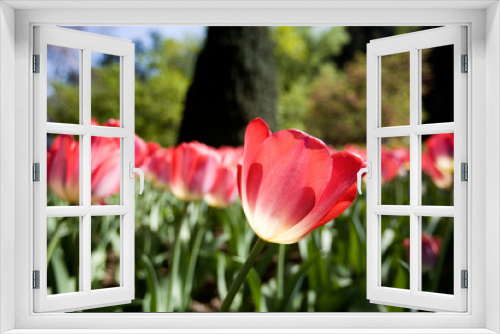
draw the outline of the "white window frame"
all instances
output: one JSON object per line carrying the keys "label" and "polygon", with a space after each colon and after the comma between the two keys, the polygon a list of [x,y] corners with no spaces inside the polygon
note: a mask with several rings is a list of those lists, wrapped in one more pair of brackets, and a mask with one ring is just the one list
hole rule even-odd
{"label": "white window frame", "polygon": [[[134,151],[135,117],[134,113],[135,89],[135,46],[131,41],[63,28],[42,25],[34,27],[34,54],[38,54],[40,60],[39,73],[33,74],[34,92],[34,148],[34,162],[40,165],[39,182],[33,184],[34,218],[34,248],[33,269],[39,271],[39,289],[34,289],[34,312],[71,311],[128,303],[134,299],[135,272],[134,268],[135,198],[134,184],[135,178],[130,177],[129,171],[134,165]],[[79,124],[47,122],[47,45],[54,45],[78,50],[80,55],[79,86],[80,103],[79,108],[80,120]],[[79,288],[77,292],[47,295],[47,217],[76,217],[79,221]],[[47,206],[47,134],[62,134],[79,135],[80,202],[78,206]],[[91,290],[91,232],[92,216],[120,216],[120,283],[119,287]],[[120,75],[120,94],[119,127],[91,126],[91,57],[92,51],[119,57]],[[120,138],[120,205],[91,205],[91,140],[92,136]]]}
{"label": "white window frame", "polygon": [[[500,331],[500,260],[500,204],[500,176],[497,169],[500,164],[500,97],[500,12],[497,1],[436,1],[431,2],[403,1],[315,1],[223,2],[215,1],[193,2],[144,2],[82,1],[72,2],[28,1],[5,1],[0,4],[0,97],[0,270],[0,331],[15,329],[12,333],[36,333],[38,329],[52,329],[48,332],[76,333],[75,329],[88,329],[88,333],[118,332],[143,333],[148,329],[166,333],[183,332],[249,332],[245,328],[263,332],[380,333],[447,333],[454,332],[473,333],[492,333]],[[468,233],[471,239],[468,249],[469,286],[468,293],[468,313],[410,314],[323,313],[313,314],[103,314],[34,314],[31,285],[32,255],[32,184],[31,180],[32,134],[32,99],[31,65],[32,27],[36,24],[79,25],[359,25],[466,25],[469,29],[469,97],[468,131],[471,135],[468,147],[470,158],[469,174]],[[120,5],[135,9],[116,9]],[[51,10],[62,6],[70,8]]]}
{"label": "white window frame", "polygon": [[[467,270],[467,238],[466,234],[467,196],[468,182],[461,182],[460,167],[461,163],[467,163],[467,137],[466,126],[467,104],[467,78],[469,73],[462,73],[461,56],[467,54],[466,27],[457,25],[453,26],[448,26],[373,40],[367,46],[367,160],[371,169],[371,176],[367,181],[367,297],[373,303],[414,308],[415,309],[437,311],[442,310],[464,312],[467,308],[467,290],[461,288],[461,270]],[[435,217],[453,217],[453,238],[454,242],[453,259],[453,294],[446,294],[422,291],[421,250],[422,231],[421,220],[422,216]],[[429,124],[422,124],[422,107],[421,50],[438,47],[450,44],[453,48],[453,80],[449,79],[449,84],[454,86],[453,122]],[[438,133],[454,133],[454,169],[453,206],[442,206],[422,205],[421,135],[429,135]],[[381,232],[381,216],[408,216],[409,229],[410,248],[409,267],[409,289],[398,289],[381,285]],[[382,57],[399,53],[408,53],[410,78],[409,85],[410,94],[409,113],[409,124],[398,126],[383,126],[381,105],[382,65]],[[403,136],[409,138],[410,164],[410,187],[409,191],[410,203],[403,205],[388,205],[381,202],[382,193],[381,184],[381,144],[383,139]]]}

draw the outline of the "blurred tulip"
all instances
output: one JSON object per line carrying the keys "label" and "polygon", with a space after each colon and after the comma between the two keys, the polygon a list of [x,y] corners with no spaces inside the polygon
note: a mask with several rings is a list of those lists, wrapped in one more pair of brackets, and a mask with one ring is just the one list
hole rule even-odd
{"label": "blurred tulip", "polygon": [[[439,257],[440,252],[441,248],[441,238],[437,237],[430,236],[422,232],[422,266],[424,270],[429,270],[433,268],[436,264]],[[407,255],[408,261],[410,256],[410,240],[411,239],[407,238],[403,240],[403,245],[407,251]]]}
{"label": "blurred tulip", "polygon": [[165,189],[170,189],[170,182],[172,178],[173,172],[173,167],[172,162],[173,158],[174,148],[170,147],[169,149],[159,148],[152,154],[146,167],[146,175],[159,187]]}
{"label": "blurred tulip", "polygon": [[161,148],[159,144],[154,142],[150,142],[146,143],[146,155],[140,166],[138,167],[142,169],[146,176],[151,175],[151,173],[149,169],[150,167],[152,157],[154,156],[157,151]]}
{"label": "blurred tulip", "polygon": [[381,171],[382,183],[388,182],[392,180],[399,173],[401,166],[401,162],[392,154],[391,150],[382,145],[381,152]]}
{"label": "blurred tulip", "polygon": [[189,201],[201,199],[213,186],[216,178],[217,164],[218,159],[217,155],[213,149],[203,144],[196,142],[182,143],[173,151],[172,164],[172,177],[170,181],[170,188],[174,195],[183,200]]}
{"label": "blurred tulip", "polygon": [[440,188],[450,188],[453,183],[454,163],[454,133],[447,133],[445,134],[436,134],[427,139],[425,143],[425,151],[422,156],[422,170],[430,175],[435,185]]}
{"label": "blurred tulip", "polygon": [[97,137],[93,136],[91,139],[91,183],[92,203],[102,202],[106,198],[115,194],[120,190],[120,172],[121,168],[120,157],[120,147],[115,138],[103,137]]}
{"label": "blurred tulip", "polygon": [[245,135],[244,155],[242,161],[238,166],[238,188],[243,208],[248,221],[255,233],[262,239],[269,242],[285,244],[295,243],[306,237],[310,232],[337,217],[351,205],[356,196],[356,174],[364,164],[360,157],[349,152],[330,153],[326,145],[320,140],[298,130],[285,130],[272,134],[263,119],[257,118],[248,124]]}
{"label": "blurred tulip", "polygon": [[134,140],[135,146],[135,165],[139,168],[141,168],[145,162],[148,157],[148,153],[149,153],[147,144],[146,143],[143,139],[136,135],[135,136],[135,142]]}
{"label": "blurred tulip", "polygon": [[219,156],[219,162],[217,168],[217,175],[213,186],[210,190],[204,197],[205,200],[210,206],[224,208],[228,206],[236,199],[237,193],[237,185],[236,181],[237,171],[237,164],[243,153],[243,148],[221,147],[217,152]]}
{"label": "blurred tulip", "polygon": [[[47,175],[48,185],[57,196],[64,200],[74,204],[79,204],[79,143],[70,135],[58,135],[47,152]],[[91,199],[92,203],[102,202],[106,198],[118,192],[120,188],[120,150],[113,138],[99,137],[91,137]]]}
{"label": "blurred tulip", "polygon": [[70,135],[58,135],[55,139],[50,147],[47,151],[47,184],[58,197],[72,204],[79,204],[79,143]]}
{"label": "blurred tulip", "polygon": [[399,173],[401,175],[406,175],[406,172],[409,171],[410,167],[410,152],[408,148],[404,147],[396,147],[398,148],[394,148],[391,152],[394,158],[394,159],[398,160],[400,164],[400,168]]}
{"label": "blurred tulip", "polygon": [[[134,139],[135,149],[135,167],[142,168],[148,156],[149,152],[149,148],[145,141],[137,135],[135,135],[135,141]],[[110,119],[102,126],[115,127],[120,127],[120,121],[115,119]],[[117,144],[119,148],[120,145],[120,138],[112,138]],[[96,123],[92,125],[99,125],[96,121]],[[159,146],[156,142],[155,144]]]}
{"label": "blurred tulip", "polygon": [[363,162],[366,162],[367,161],[367,157],[366,148],[362,148],[356,145],[352,144],[348,144],[346,145],[345,145],[343,150],[346,151],[348,151],[357,155],[361,158]]}

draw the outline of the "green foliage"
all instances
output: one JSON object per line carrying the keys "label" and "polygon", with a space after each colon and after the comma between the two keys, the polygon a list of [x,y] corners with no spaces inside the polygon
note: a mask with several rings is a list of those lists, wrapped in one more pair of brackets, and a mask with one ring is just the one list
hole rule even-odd
{"label": "green foliage", "polygon": [[306,130],[306,121],[310,116],[310,105],[308,101],[312,82],[324,63],[329,62],[333,56],[337,55],[345,44],[349,42],[349,37],[344,27],[302,27],[280,26],[272,29],[272,36],[276,45],[275,52],[278,69],[279,97],[278,104],[278,123],[281,128],[295,128]]}
{"label": "green foliage", "polygon": [[185,97],[192,79],[192,73],[196,57],[199,51],[198,41],[188,39],[181,42],[175,40],[168,39],[159,41],[152,50],[148,50],[138,56],[137,62],[144,67],[146,76],[136,78],[136,124],[136,134],[150,141],[155,141],[165,147],[176,144],[177,136],[182,118]]}
{"label": "green foliage", "polygon": [[[181,122],[185,96],[192,79],[192,71],[196,57],[199,51],[199,41],[187,38],[181,41],[156,37],[154,46],[150,49],[136,51],[135,109],[136,119],[135,126],[136,134],[150,141],[155,141],[164,146],[175,145],[178,131]],[[120,91],[119,64],[105,57],[101,63],[93,65],[91,75],[91,104],[92,116],[102,124],[111,118],[119,119],[120,107]],[[48,116],[54,122],[79,123],[79,85],[78,80],[50,82],[54,92],[48,97]],[[75,76],[74,72],[70,78]]]}

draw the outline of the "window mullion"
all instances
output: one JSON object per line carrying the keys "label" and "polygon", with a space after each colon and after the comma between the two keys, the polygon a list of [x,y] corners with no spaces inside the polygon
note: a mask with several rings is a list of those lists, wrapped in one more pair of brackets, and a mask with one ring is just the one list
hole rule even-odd
{"label": "window mullion", "polygon": [[420,218],[412,211],[418,205],[419,187],[417,174],[419,170],[418,143],[419,136],[414,132],[414,128],[418,125],[420,86],[419,80],[420,76],[419,58],[418,49],[414,48],[410,50],[410,126],[412,130],[410,134],[410,205],[411,209],[410,220],[410,291],[414,293],[418,292],[420,285],[420,264],[419,258],[421,243],[419,242],[420,238]]}
{"label": "window mullion", "polygon": [[[81,267],[83,290],[86,293],[90,293],[91,287],[91,217],[90,213],[91,199],[91,135],[88,131],[82,138],[81,143],[80,170],[82,170],[81,195],[82,203],[84,207],[89,208],[89,211],[82,217],[82,241],[80,247]],[[91,126],[91,50],[87,48],[83,50],[83,57],[81,73],[82,79],[80,100],[82,101],[82,108],[81,112],[83,125],[87,127]]]}

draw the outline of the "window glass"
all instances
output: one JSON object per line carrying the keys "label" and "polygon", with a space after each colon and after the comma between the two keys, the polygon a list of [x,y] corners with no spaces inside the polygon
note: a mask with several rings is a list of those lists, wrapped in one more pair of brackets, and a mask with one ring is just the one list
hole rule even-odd
{"label": "window glass", "polygon": [[80,85],[80,56],[81,50],[59,46],[47,45],[47,121],[50,122],[80,124],[80,99],[79,95]]}
{"label": "window glass", "polygon": [[47,219],[47,294],[52,295],[80,291],[79,285],[80,265],[80,217],[51,217]]}

